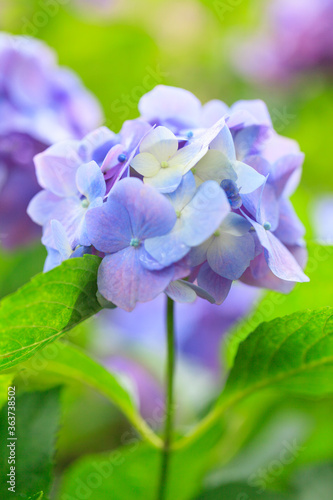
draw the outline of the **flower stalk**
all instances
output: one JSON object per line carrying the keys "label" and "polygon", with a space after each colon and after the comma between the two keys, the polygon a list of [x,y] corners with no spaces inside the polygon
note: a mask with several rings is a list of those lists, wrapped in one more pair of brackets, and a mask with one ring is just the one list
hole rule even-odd
{"label": "flower stalk", "polygon": [[176,351],[174,319],[174,302],[168,296],[167,301],[166,321],[167,325],[166,331],[167,335],[167,354],[166,377],[166,394],[165,417],[164,442],[162,453],[161,468],[160,479],[158,489],[158,494],[157,499],[162,500],[166,499],[167,487],[170,465],[172,439],[174,412],[174,406],[173,402],[174,398],[174,386],[175,364],[175,355]]}

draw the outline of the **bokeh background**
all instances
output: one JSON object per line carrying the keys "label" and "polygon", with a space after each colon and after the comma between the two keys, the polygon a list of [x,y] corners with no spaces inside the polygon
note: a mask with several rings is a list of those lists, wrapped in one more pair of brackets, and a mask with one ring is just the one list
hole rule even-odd
{"label": "bokeh background", "polygon": [[[93,0],[0,0],[0,29],[11,33],[33,36],[44,41],[57,52],[60,64],[74,70],[102,104],[105,116],[104,124],[117,133],[124,121],[138,116],[137,105],[141,96],[160,83],[189,89],[204,102],[217,97],[230,105],[236,100],[261,98],[267,103],[276,131],[297,140],[306,156],[301,185],[292,200],[301,219],[307,227],[307,241],[333,237],[333,219],[320,209],[320,202],[333,194],[332,153],[333,94],[333,47],[331,57],[311,59],[311,64],[291,64],[282,75],[268,78],[261,74],[260,63],[266,69],[267,59],[254,51],[249,56],[250,40],[262,32],[275,35],[269,24],[268,0]],[[221,459],[210,479],[211,483],[237,479],[246,480],[251,473],[250,463],[259,470],[279,456],[283,442],[293,443],[295,439],[302,448],[290,463],[277,472],[273,468],[265,486],[282,489],[288,482],[297,485],[307,479],[307,485],[299,498],[303,500],[328,499],[333,487],[333,436],[332,419],[333,401],[328,399],[318,402],[286,398],[271,393],[260,397],[256,404],[258,412],[248,411],[246,404],[239,408],[227,423],[236,437],[231,443],[225,442]],[[161,320],[156,317],[163,309],[159,304],[149,326],[144,325],[144,313],[135,320],[110,312],[79,327],[71,339],[104,360],[110,368],[122,374],[124,382],[133,388],[141,399],[142,412],[149,416],[152,404],[163,400],[162,378],[164,353]],[[63,427],[59,435],[57,462],[58,475],[80,456],[109,449],[120,445],[119,438],[128,426],[123,418],[100,397],[78,385],[64,391]],[[206,409],[222,384],[224,365],[214,369],[187,356],[193,346],[182,355],[177,376],[177,385],[181,406],[178,417],[183,430]],[[44,249],[37,243],[29,247],[9,252],[1,250],[0,269],[0,296],[5,295],[15,290],[43,267]],[[258,304],[260,298],[257,291],[247,291],[243,309],[234,316],[247,313]],[[201,350],[211,341],[207,327],[209,320],[206,316],[200,326],[202,330]],[[222,310],[226,326],[231,327],[226,318],[232,303]],[[247,70],[251,60],[255,71]],[[279,50],[283,53],[288,49],[282,44]],[[219,324],[214,331],[223,331]],[[219,468],[229,462],[225,470]]]}

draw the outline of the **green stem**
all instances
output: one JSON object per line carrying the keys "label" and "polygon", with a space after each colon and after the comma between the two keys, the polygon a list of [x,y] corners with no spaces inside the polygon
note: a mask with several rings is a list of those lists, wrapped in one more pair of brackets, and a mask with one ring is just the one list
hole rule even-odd
{"label": "green stem", "polygon": [[173,419],[173,401],[174,383],[175,361],[175,350],[174,317],[174,303],[169,297],[167,300],[167,312],[166,316],[167,322],[167,358],[166,381],[166,404],[164,440],[162,455],[160,479],[158,493],[158,500],[164,500],[166,497],[168,476],[170,461],[171,445],[172,441]]}

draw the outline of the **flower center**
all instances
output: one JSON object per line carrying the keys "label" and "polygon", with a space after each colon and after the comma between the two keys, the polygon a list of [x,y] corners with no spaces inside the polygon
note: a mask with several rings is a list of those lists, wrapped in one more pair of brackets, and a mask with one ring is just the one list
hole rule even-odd
{"label": "flower center", "polygon": [[190,131],[187,133],[187,138],[190,139],[192,138],[194,134],[192,133],[194,132]]}
{"label": "flower center", "polygon": [[236,209],[240,208],[242,205],[242,200],[239,194],[239,191],[235,182],[230,179],[224,179],[221,183],[221,187],[224,191],[227,197],[230,204],[231,208]]}
{"label": "flower center", "polygon": [[216,237],[219,237],[221,233],[219,232],[221,231],[217,230],[212,234]]}
{"label": "flower center", "polygon": [[87,208],[89,207],[89,203],[88,198],[87,200],[86,198],[82,200],[81,204],[83,208]]}
{"label": "flower center", "polygon": [[119,155],[118,158],[118,162],[123,163],[127,160],[127,155],[124,153],[123,153]]}
{"label": "flower center", "polygon": [[132,238],[130,242],[130,246],[132,246],[136,248],[140,245],[140,240],[137,238]]}
{"label": "flower center", "polygon": [[162,161],[161,163],[161,167],[164,168],[168,168],[169,167],[169,163],[166,161]]}
{"label": "flower center", "polygon": [[264,229],[266,230],[270,230],[271,228],[271,223],[267,221],[263,224]]}

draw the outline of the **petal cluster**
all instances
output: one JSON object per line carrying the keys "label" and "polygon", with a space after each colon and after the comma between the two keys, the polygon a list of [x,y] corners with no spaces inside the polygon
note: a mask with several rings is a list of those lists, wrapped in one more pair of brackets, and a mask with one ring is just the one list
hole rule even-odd
{"label": "petal cluster", "polygon": [[33,158],[52,144],[62,140],[79,139],[99,125],[102,119],[102,114],[98,103],[71,71],[58,66],[53,51],[40,41],[27,37],[21,37],[0,33],[0,179],[0,241],[2,246],[12,248],[27,243],[40,234],[40,230],[25,213],[30,200],[39,190],[34,169]]}
{"label": "petal cluster", "polygon": [[226,298],[234,281],[239,280],[251,285],[288,292],[295,283],[308,280],[303,270],[307,256],[303,240],[304,230],[289,200],[300,179],[303,156],[295,142],[276,135],[267,109],[263,101],[239,101],[230,108],[221,101],[212,101],[202,106],[197,98],[185,90],[171,87],[158,86],[142,98],[139,107],[142,117],[125,123],[118,135],[103,126],[80,141],[64,141],[39,154],[35,159],[37,178],[44,189],[31,200],[28,211],[33,220],[43,227],[43,241],[49,252],[45,270],[58,265],[62,260],[89,252],[103,257],[98,274],[99,293],[107,300],[127,311],[133,310],[138,302],[149,302],[162,293],[180,302],[193,302],[198,295],[212,303],[221,304]]}

